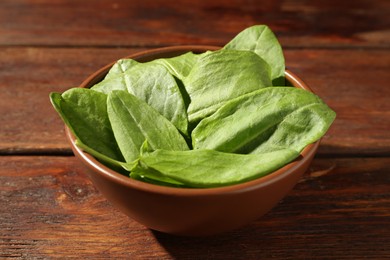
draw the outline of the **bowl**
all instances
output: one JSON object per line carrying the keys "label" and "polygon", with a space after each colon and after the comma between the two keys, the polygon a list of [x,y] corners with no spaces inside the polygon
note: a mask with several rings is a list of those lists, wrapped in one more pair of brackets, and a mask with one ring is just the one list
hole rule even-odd
{"label": "bowl", "polygon": [[[240,228],[256,220],[269,211],[289,192],[302,176],[307,169],[313,158],[319,145],[319,141],[307,146],[296,160],[264,177],[243,183],[229,186],[214,188],[186,188],[168,187],[151,184],[135,180],[116,172],[102,164],[93,157],[76,146],[74,137],[69,129],[65,127],[67,138],[75,155],[86,167],[86,172],[95,186],[114,206],[134,220],[151,229],[171,234],[189,236],[201,236],[212,235]],[[219,48],[214,46],[179,46],[154,49],[133,54],[127,57],[143,62],[159,58],[176,56],[189,51],[197,53]],[[88,88],[101,81],[113,64],[111,63],[95,72],[84,81],[80,87]],[[313,92],[303,81],[290,71],[286,69],[286,79],[292,86]]]}

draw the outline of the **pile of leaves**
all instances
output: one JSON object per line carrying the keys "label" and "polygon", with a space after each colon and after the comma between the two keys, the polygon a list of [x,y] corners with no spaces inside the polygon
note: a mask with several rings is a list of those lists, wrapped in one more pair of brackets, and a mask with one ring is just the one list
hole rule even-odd
{"label": "pile of leaves", "polygon": [[173,58],[159,59],[144,63],[129,59],[122,59],[116,62],[102,81],[90,88],[73,88],[61,93],[51,93],[50,98],[54,107],[76,138],[78,146],[111,168],[138,180],[168,186],[206,188],[235,184],[261,177],[278,169],[297,158],[305,147],[321,138],[333,122],[335,114],[318,96],[302,89],[286,86],[284,77],[285,65],[282,48],[273,32],[265,24],[246,28],[221,49],[198,54],[190,52]]}

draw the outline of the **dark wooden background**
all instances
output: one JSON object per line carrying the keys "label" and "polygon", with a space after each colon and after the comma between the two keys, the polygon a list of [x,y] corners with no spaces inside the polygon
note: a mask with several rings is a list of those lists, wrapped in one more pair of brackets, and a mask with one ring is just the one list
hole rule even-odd
{"label": "dark wooden background", "polygon": [[[0,259],[45,259],[50,258],[129,259],[390,259],[390,0],[358,0],[350,1],[332,0],[238,1],[142,0],[136,1],[72,0],[0,0]],[[119,212],[94,188],[73,156],[64,136],[63,124],[50,105],[48,94],[53,91],[61,92],[82,82],[88,75],[107,63],[141,50],[164,46],[198,44],[223,45],[243,29],[254,24],[268,24],[277,35],[285,51],[287,67],[297,74],[337,112],[337,119],[323,140],[317,156],[303,179],[281,203],[264,217],[241,229],[217,236],[205,238],[190,238],[176,237],[149,230]]]}

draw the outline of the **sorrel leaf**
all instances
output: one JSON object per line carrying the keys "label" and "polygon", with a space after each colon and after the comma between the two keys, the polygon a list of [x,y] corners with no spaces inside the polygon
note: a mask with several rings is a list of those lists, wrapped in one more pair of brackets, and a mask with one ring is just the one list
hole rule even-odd
{"label": "sorrel leaf", "polygon": [[336,116],[334,111],[329,108],[325,103],[314,103],[304,106],[303,106],[286,116],[283,121],[279,124],[275,130],[268,138],[268,139],[251,152],[254,153],[262,153],[277,149],[288,147],[300,152],[308,145],[318,140],[326,133]]}
{"label": "sorrel leaf", "polygon": [[139,157],[140,149],[146,139],[152,149],[183,150],[189,150],[188,146],[185,140],[173,124],[142,100],[125,91],[113,91],[108,95],[107,106],[108,116],[117,142],[126,162],[132,162]]}
{"label": "sorrel leaf", "polygon": [[285,65],[285,61],[281,45],[280,45],[278,40],[272,31],[268,26],[264,25],[256,25],[246,29],[241,32],[236,36],[228,43],[223,47],[227,49],[246,50],[255,52],[257,54],[269,64],[271,68],[271,76],[274,86],[281,86],[285,85],[284,81]]}
{"label": "sorrel leaf", "polygon": [[[223,106],[211,116],[202,120],[192,132],[193,145],[194,149],[211,149],[226,152],[247,153],[265,151],[270,151],[287,148],[294,149],[299,152],[308,144],[317,140],[324,134],[334,119],[334,112],[321,101],[320,98],[310,92],[301,89],[286,87],[270,87],[242,96],[227,103]],[[308,106],[316,103],[317,106]]]}
{"label": "sorrel leaf", "polygon": [[132,68],[138,64],[139,64],[136,60],[130,59],[120,59],[113,65],[105,77],[105,80],[108,79],[119,77],[125,72]]}
{"label": "sorrel leaf", "polygon": [[166,177],[190,187],[208,188],[235,184],[251,180],[265,175],[285,165],[300,155],[296,151],[288,149],[284,149],[268,153],[244,155],[240,154],[226,153],[210,150],[169,151],[165,150],[159,150],[141,155],[137,165],[132,170],[130,176],[144,176],[148,178],[153,178],[156,176],[159,178]]}
{"label": "sorrel leaf", "polygon": [[172,75],[181,80],[189,74],[192,69],[194,65],[198,60],[201,55],[195,54],[191,52],[186,53],[175,57],[159,59],[152,61],[152,63],[163,65]]}
{"label": "sorrel leaf", "polygon": [[[122,73],[118,72],[115,77],[110,77],[95,85],[92,89],[105,93],[109,93],[114,90],[126,90],[130,93],[136,96],[147,103],[155,109],[162,115],[172,122],[184,135],[188,134],[188,130],[187,108],[185,104],[179,87],[175,79],[163,65],[150,63],[141,63],[129,65],[129,68]],[[117,64],[116,71],[123,69],[126,69]],[[122,60],[122,64],[127,60]]]}
{"label": "sorrel leaf", "polygon": [[100,92],[105,94],[109,94],[111,91],[116,90],[126,90],[127,92],[127,87],[124,78],[125,77],[121,74],[120,74],[115,77],[113,77],[107,78],[91,87],[92,90]]}
{"label": "sorrel leaf", "polygon": [[72,88],[72,89],[65,91],[62,95],[58,93],[51,93],[50,96],[51,101],[54,107],[76,138],[86,146],[114,160],[120,161],[124,161],[123,157],[115,140],[108,117],[106,103],[107,95],[89,89],[79,88]]}
{"label": "sorrel leaf", "polygon": [[264,87],[272,86],[270,75],[270,69],[267,63],[255,54],[253,52],[232,50],[218,50],[220,51],[211,52],[201,57],[195,65],[188,76],[183,81],[191,100],[188,110],[189,121],[194,122],[198,121],[214,112],[227,101],[242,95],[246,94]]}

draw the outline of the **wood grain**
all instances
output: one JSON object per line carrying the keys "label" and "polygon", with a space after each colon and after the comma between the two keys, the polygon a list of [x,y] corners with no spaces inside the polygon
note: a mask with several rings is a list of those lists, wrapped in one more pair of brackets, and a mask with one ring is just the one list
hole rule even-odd
{"label": "wood grain", "polygon": [[[140,50],[136,49],[57,48],[2,48],[0,58],[0,133],[0,154],[19,154],[56,152],[70,154],[70,150],[64,136],[63,125],[58,116],[50,104],[48,96],[51,91],[61,92],[80,83],[90,74],[105,64]],[[390,57],[386,50],[373,50],[301,49],[293,50],[287,49],[285,53],[287,66],[298,75],[328,104],[337,112],[337,118],[333,126],[323,140],[319,153],[347,155],[355,154],[372,155],[390,155],[390,104],[388,100],[390,89],[386,87],[390,81],[388,70],[390,62]]]}
{"label": "wood grain", "polygon": [[[329,0],[280,0],[272,1],[232,0],[197,1],[185,0],[84,0],[42,0],[36,1],[14,0],[1,0],[0,8],[0,259],[208,259],[390,259],[390,170],[390,88],[390,54],[390,0],[359,0],[351,1]],[[217,236],[205,238],[183,238],[152,231],[132,220],[113,207],[90,182],[66,142],[62,123],[50,104],[48,96],[51,91],[61,92],[80,83],[90,74],[105,64],[140,50],[162,46],[197,44],[223,45],[243,29],[254,24],[268,24],[277,35],[285,51],[287,67],[299,76],[337,112],[337,119],[323,140],[318,154],[307,173],[290,194],[267,215],[241,229]]]}
{"label": "wood grain", "polygon": [[386,86],[390,80],[390,56],[388,51],[374,50],[367,51],[363,50],[306,50],[289,50],[285,52],[287,66],[298,75],[332,108],[336,111],[337,117],[328,134],[323,138],[320,154],[361,155],[390,155],[390,104],[389,100],[390,90]]}
{"label": "wood grain", "polygon": [[143,49],[115,49],[111,50],[89,49],[63,49],[17,48],[2,48],[0,58],[0,113],[0,153],[9,154],[42,153],[46,152],[71,153],[65,139],[63,125],[49,102],[49,92],[61,92],[78,85],[90,74],[99,68],[124,56]]}
{"label": "wood grain", "polygon": [[120,47],[161,46],[187,44],[202,44],[223,45],[241,30],[255,24],[268,24],[276,33],[285,47],[337,47],[356,48],[356,46],[375,47],[388,47],[390,42],[390,20],[388,14],[390,4],[388,0],[365,1],[346,1],[330,0],[308,1],[304,0],[270,1],[257,2],[248,0],[242,1],[238,0],[228,1],[221,0],[209,1],[139,0],[133,1],[119,0],[115,1],[101,0],[94,1],[62,0],[45,0],[35,1],[13,0],[2,0],[0,11],[0,45],[7,46],[101,46]]}
{"label": "wood grain", "polygon": [[93,186],[74,157],[20,156],[1,156],[0,161],[0,258],[12,258],[35,259],[55,257],[62,258],[70,257],[96,259],[119,258],[146,259],[267,259],[271,258],[290,259],[361,259],[367,257],[371,259],[385,259],[390,256],[390,234],[387,228],[390,224],[390,214],[388,207],[390,200],[390,174],[388,170],[390,158],[356,158],[344,159],[330,158],[316,159],[305,177],[281,203],[264,217],[241,229],[217,236],[205,238],[190,238],[176,237],[149,230],[143,226],[128,218],[111,206]]}

